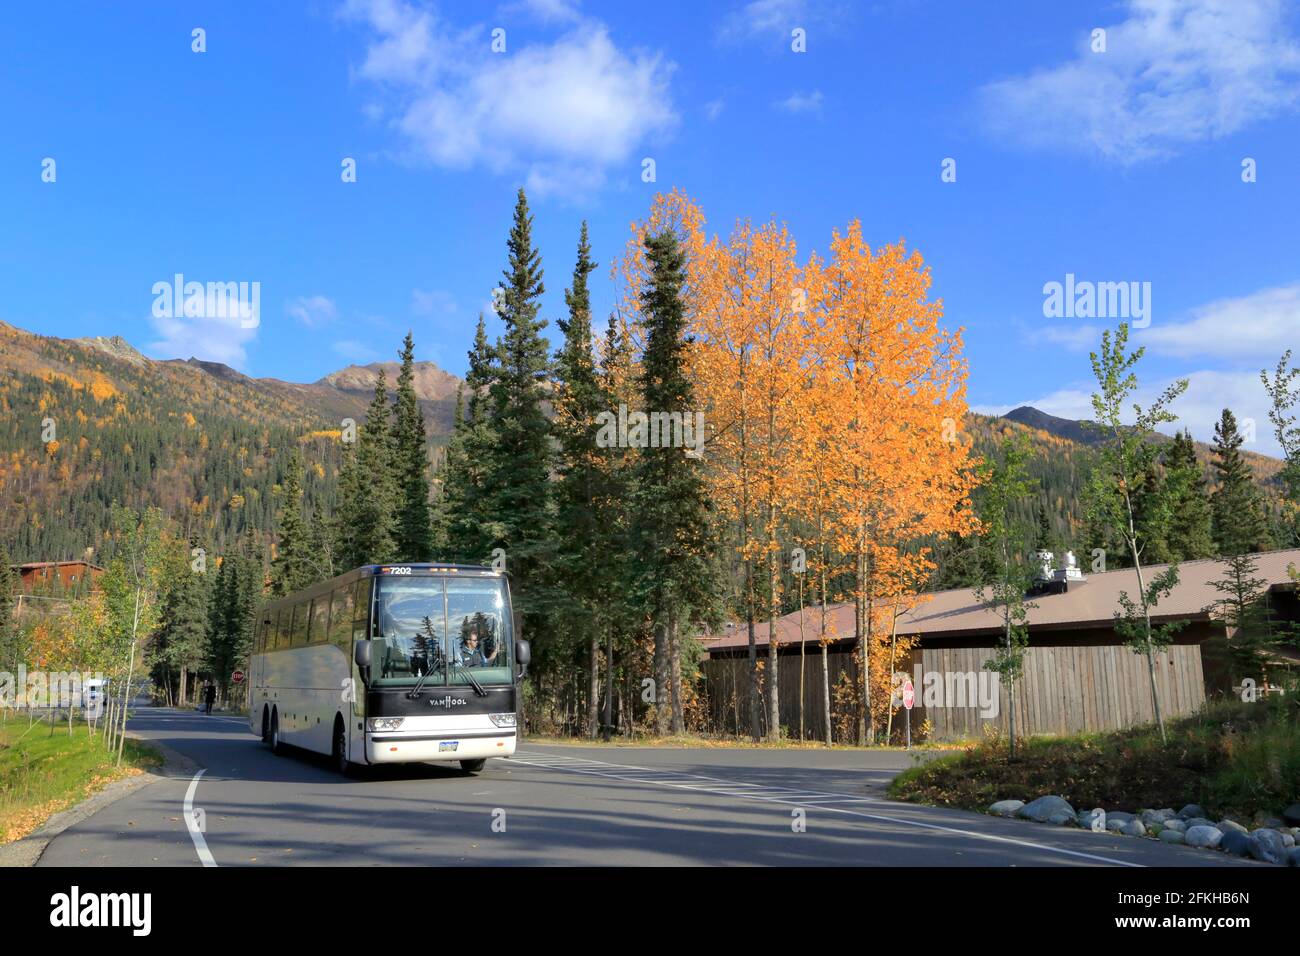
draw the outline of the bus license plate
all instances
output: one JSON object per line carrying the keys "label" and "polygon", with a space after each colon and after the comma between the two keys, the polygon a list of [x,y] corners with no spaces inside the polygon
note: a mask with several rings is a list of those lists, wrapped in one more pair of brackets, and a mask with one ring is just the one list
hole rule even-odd
{"label": "bus license plate", "polygon": [[458,741],[445,741],[439,743],[439,752],[453,752],[457,750],[458,745]]}

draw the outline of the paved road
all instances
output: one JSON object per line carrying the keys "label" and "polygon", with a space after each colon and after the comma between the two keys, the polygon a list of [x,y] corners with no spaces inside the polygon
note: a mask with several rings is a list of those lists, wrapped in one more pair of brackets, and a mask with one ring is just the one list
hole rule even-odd
{"label": "paved road", "polygon": [[[1131,839],[895,803],[883,798],[883,786],[911,761],[906,755],[876,752],[572,747],[524,744],[514,759],[493,759],[477,777],[427,764],[368,770],[356,779],[340,777],[312,755],[273,756],[241,719],[148,709],[132,720],[132,729],[188,755],[202,768],[202,775],[167,779],[145,787],[71,828],[50,843],[39,865],[67,866],[516,864],[521,865],[861,865],[874,866],[1067,865],[1218,866],[1253,865],[1223,855]],[[186,802],[205,816],[203,832],[192,834],[186,824]],[[799,810],[807,825],[803,833],[791,828]]]}

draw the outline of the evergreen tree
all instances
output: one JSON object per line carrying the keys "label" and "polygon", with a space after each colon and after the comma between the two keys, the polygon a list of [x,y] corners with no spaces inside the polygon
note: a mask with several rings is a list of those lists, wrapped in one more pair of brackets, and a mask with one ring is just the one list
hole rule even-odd
{"label": "evergreen tree", "polygon": [[[674,734],[684,731],[681,662],[681,635],[684,628],[710,611],[716,592],[712,517],[700,459],[688,456],[682,448],[642,447],[637,461],[635,499],[638,591],[644,598],[644,609],[654,628],[658,731],[667,730],[669,713]],[[645,240],[649,277],[639,300],[646,340],[641,369],[642,398],[646,413],[694,415],[694,389],[686,370],[688,344],[683,293],[686,280],[684,254],[674,233],[666,231]]]}
{"label": "evergreen tree", "polygon": [[303,513],[302,475],[304,468],[301,451],[296,448],[289,461],[281,488],[281,502],[277,514],[279,541],[272,567],[272,589],[274,594],[282,596],[307,586],[319,578],[318,555],[312,553],[308,530]]}
{"label": "evergreen tree", "polygon": [[14,607],[16,599],[15,595],[19,588],[19,576],[12,571],[10,556],[2,541],[0,543],[0,649],[5,648],[13,619]]}
{"label": "evergreen tree", "polygon": [[532,221],[524,191],[520,188],[508,243],[508,264],[495,306],[506,330],[493,351],[496,360],[488,388],[492,422],[489,446],[481,457],[485,468],[483,489],[492,548],[504,548],[519,607],[533,629],[541,626],[547,602],[542,577],[553,552],[549,484],[552,454],[550,427],[542,406],[549,369],[549,343],[540,333],[547,323],[537,317],[544,288],[539,252],[532,246]]}
{"label": "evergreen tree", "polygon": [[339,498],[336,514],[338,534],[337,550],[342,566],[349,568],[393,560],[396,556],[396,492],[388,424],[389,410],[385,373],[378,369],[373,397],[367,410],[366,425],[358,431],[355,450],[346,451],[339,486]]}
{"label": "evergreen tree", "polygon": [[1225,558],[1225,577],[1210,583],[1224,596],[1212,604],[1210,609],[1216,611],[1215,616],[1225,628],[1228,649],[1234,668],[1234,683],[1242,678],[1250,678],[1262,685],[1268,649],[1275,639],[1267,604],[1268,580],[1254,576],[1258,570],[1257,559],[1247,552]]}
{"label": "evergreen tree", "polygon": [[1194,442],[1188,430],[1176,434],[1165,455],[1164,492],[1168,499],[1169,522],[1166,529],[1165,542],[1170,560],[1181,562],[1211,557],[1214,552],[1209,498],[1207,493],[1205,476],[1196,457]]}
{"label": "evergreen tree", "polygon": [[495,350],[488,340],[483,318],[480,314],[472,350],[468,354],[468,372],[463,386],[458,388],[455,424],[440,474],[441,489],[440,504],[444,517],[447,556],[467,563],[486,563],[494,544],[504,533],[504,526],[491,515],[485,492],[489,462],[496,446],[496,432],[490,409],[490,388],[497,371]]}
{"label": "evergreen tree", "polygon": [[395,536],[396,557],[403,561],[421,562],[429,560],[433,554],[433,534],[429,500],[428,459],[424,418],[414,386],[414,351],[412,334],[408,331],[400,354],[401,366],[397,382],[391,437],[394,472],[396,477],[397,505]]}
{"label": "evergreen tree", "polygon": [[1240,450],[1244,439],[1238,429],[1237,420],[1231,410],[1225,408],[1215,428],[1214,459],[1213,465],[1218,484],[1211,497],[1213,537],[1216,553],[1221,556],[1232,556],[1266,549],[1271,546],[1260,494]]}
{"label": "evergreen tree", "polygon": [[599,611],[604,598],[602,574],[605,555],[599,551],[597,512],[604,479],[602,455],[596,440],[597,416],[605,406],[594,358],[588,276],[597,266],[591,259],[586,222],[582,224],[572,285],[564,294],[570,316],[557,322],[565,338],[555,364],[556,376],[554,430],[558,445],[557,474],[555,489],[557,527],[563,529],[553,567],[559,614],[566,623],[566,635],[579,655],[584,656],[588,675],[586,725],[587,736],[595,737],[598,729],[599,675]]}
{"label": "evergreen tree", "polygon": [[[179,693],[181,680],[196,675],[208,655],[208,622],[210,601],[208,568],[205,555],[201,561],[194,551],[202,547],[200,540],[192,535],[186,547],[177,548],[165,566],[160,627],[155,639],[155,674],[169,685],[175,680]],[[185,700],[178,695],[178,704]]]}

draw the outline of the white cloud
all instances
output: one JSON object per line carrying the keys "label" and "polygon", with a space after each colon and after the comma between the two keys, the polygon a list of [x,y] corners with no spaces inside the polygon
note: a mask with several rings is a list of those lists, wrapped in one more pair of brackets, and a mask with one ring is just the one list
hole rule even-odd
{"label": "white cloud", "polygon": [[773,103],[777,108],[794,114],[809,113],[820,114],[824,97],[820,90],[815,90],[807,94],[797,92],[784,99]]}
{"label": "white cloud", "polygon": [[513,46],[514,36],[507,33],[507,54],[492,54],[487,27],[458,31],[439,19],[433,10],[399,0],[348,0],[346,15],[367,25],[370,37],[360,76],[384,85],[392,97],[392,123],[402,133],[415,157],[449,168],[466,169],[482,165],[498,173],[521,174],[539,190],[599,187],[610,168],[628,162],[634,150],[655,137],[667,136],[677,123],[668,85],[674,66],[657,53],[620,50],[604,25],[594,20],[581,20],[555,41]]}
{"label": "white cloud", "polygon": [[543,22],[573,22],[581,18],[577,2],[573,0],[517,0],[503,7],[501,12],[508,15],[518,13],[525,14]]}
{"label": "white cloud", "polygon": [[412,292],[412,299],[411,310],[414,314],[426,316],[442,315],[443,316],[455,314],[458,308],[454,299],[449,293],[439,290],[428,291],[416,288]]}
{"label": "white cloud", "polygon": [[1193,309],[1188,321],[1171,323],[1154,322],[1149,328],[1135,332],[1135,341],[1149,347],[1150,351],[1177,357],[1207,356],[1233,360],[1262,362],[1270,368],[1286,349],[1295,347],[1300,336],[1300,283],[1261,290],[1241,297],[1221,299]]}
{"label": "white cloud", "polygon": [[707,119],[714,122],[721,114],[725,106],[725,101],[720,98],[705,103],[703,108]]}
{"label": "white cloud", "polygon": [[1229,135],[1249,125],[1295,109],[1300,103],[1300,45],[1286,33],[1287,10],[1281,0],[1128,0],[1129,18],[1106,28],[1106,52],[1093,53],[1085,36],[1074,57],[1061,65],[987,84],[981,91],[982,110],[990,132],[1036,147],[1058,147],[1094,150],[1108,160],[1128,164],[1169,155],[1182,145]]}
{"label": "white cloud", "polygon": [[316,328],[334,320],[337,316],[337,310],[335,304],[329,298],[322,295],[315,295],[296,298],[287,303],[285,308],[286,314],[296,319],[309,328]]}
{"label": "white cloud", "polygon": [[353,340],[343,340],[332,343],[331,350],[347,360],[356,364],[367,364],[380,360],[381,356],[374,349],[367,345]]}
{"label": "white cloud", "polygon": [[[1178,417],[1175,422],[1161,426],[1159,430],[1169,435],[1187,427],[1197,441],[1213,442],[1213,429],[1224,408],[1231,408],[1239,420],[1253,420],[1256,431],[1255,441],[1244,446],[1249,450],[1280,457],[1280,447],[1273,436],[1268,418],[1268,398],[1257,371],[1227,371],[1200,370],[1175,377],[1188,379],[1188,388],[1169,408]],[[1016,407],[1028,405],[1055,416],[1076,420],[1092,420],[1094,415],[1091,403],[1092,384],[1068,386],[1059,390],[1012,404],[972,406],[973,411],[990,415],[1001,415]],[[1170,383],[1172,379],[1141,385],[1133,400],[1145,407]],[[1131,411],[1125,420],[1131,421]]]}
{"label": "white cloud", "polygon": [[146,345],[146,351],[154,357],[164,359],[177,358],[182,359],[195,358],[223,363],[240,370],[246,369],[247,359],[246,346],[256,338],[257,327],[245,328],[240,317],[233,312],[225,317],[166,317],[150,316],[150,322],[161,338]]}
{"label": "white cloud", "polygon": [[797,27],[807,27],[814,12],[805,0],[753,0],[735,10],[724,18],[720,30],[720,39],[733,42],[760,36],[778,36],[789,38],[791,30]]}

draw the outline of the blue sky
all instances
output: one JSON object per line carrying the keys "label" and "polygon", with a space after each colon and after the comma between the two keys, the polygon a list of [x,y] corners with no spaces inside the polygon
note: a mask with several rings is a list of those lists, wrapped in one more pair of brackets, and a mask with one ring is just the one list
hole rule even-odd
{"label": "blue sky", "polygon": [[[50,2],[9,10],[0,41],[0,266],[6,279],[0,320],[62,337],[121,334],[149,355],[222,360],[248,373],[307,382],[346,364],[393,357],[407,327],[415,331],[418,355],[461,375],[475,322],[501,272],[515,188],[528,186],[547,278],[546,317],[561,314],[580,222],[588,219],[599,270],[593,296],[600,318],[614,299],[607,269],[655,192],[679,186],[700,202],[714,231],[727,232],[738,217],[786,221],[806,256],[856,217],[873,244],[905,239],[927,259],[950,326],[965,326],[972,406],[995,412],[1026,402],[1068,417],[1088,416],[1088,350],[1114,318],[1045,318],[1044,284],[1066,280],[1151,283],[1151,324],[1134,335],[1150,347],[1142,378],[1152,391],[1180,375],[1193,383],[1176,408],[1201,440],[1225,403],[1258,423],[1257,451],[1273,451],[1258,374],[1300,337],[1300,15],[1295,4],[1255,0],[975,4],[934,0],[582,3],[548,0],[437,4],[403,0],[101,4]],[[163,320],[152,315],[153,285],[181,273],[190,281],[260,282],[260,324],[248,330],[229,320]],[[344,158],[356,159],[357,182],[340,181]],[[643,159],[655,160],[656,182],[642,182]],[[946,158],[956,160],[956,182],[940,179]],[[806,51],[792,50],[794,29],[805,31]],[[1245,159],[1254,160],[1256,181],[1242,182]],[[203,29],[206,52],[193,52],[195,28]],[[504,30],[505,52],[492,51],[495,29]]]}

